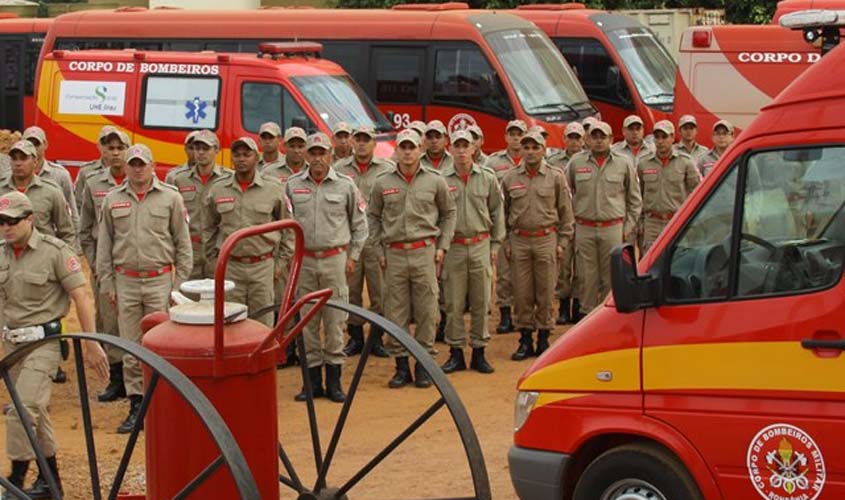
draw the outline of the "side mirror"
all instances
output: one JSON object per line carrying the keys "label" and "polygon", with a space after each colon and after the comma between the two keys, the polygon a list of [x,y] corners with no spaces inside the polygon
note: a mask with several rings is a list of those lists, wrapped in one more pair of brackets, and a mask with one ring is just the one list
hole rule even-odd
{"label": "side mirror", "polygon": [[638,276],[635,252],[632,244],[624,244],[615,248],[611,255],[611,276],[612,292],[617,312],[628,313],[655,305],[657,296],[656,284],[658,280],[650,276]]}

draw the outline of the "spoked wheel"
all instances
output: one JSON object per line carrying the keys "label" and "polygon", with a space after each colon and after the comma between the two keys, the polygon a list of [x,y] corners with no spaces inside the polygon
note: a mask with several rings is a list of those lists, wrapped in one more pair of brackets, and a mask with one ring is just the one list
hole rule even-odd
{"label": "spoked wheel", "polygon": [[[131,459],[135,450],[142,424],[155,391],[163,380],[174,391],[180,395],[202,423],[220,454],[182,488],[173,498],[190,498],[193,492],[224,466],[228,469],[241,499],[259,499],[258,489],[244,457],[228,428],[214,407],[189,379],[161,357],[137,344],[110,335],[80,333],[46,337],[20,348],[0,360],[0,375],[10,396],[11,403],[21,420],[29,442],[35,453],[40,470],[45,474],[53,499],[62,499],[63,495],[98,500],[103,499],[104,486],[108,500],[116,499],[123,485]],[[31,416],[25,409],[14,383],[11,370],[29,354],[40,347],[61,340],[71,340],[74,346],[74,358],[90,480],[84,491],[68,491],[66,484],[64,494],[59,488],[57,479],[47,465],[46,457],[36,437]],[[81,340],[93,340],[105,345],[113,346],[135,357],[151,373],[140,408],[140,416],[135,427],[129,435],[113,479],[110,485],[104,485],[101,476],[87,382],[81,351]],[[6,490],[10,498],[27,499],[32,498],[19,488],[15,487],[4,477],[0,476],[0,483]]]}
{"label": "spoked wheel", "polygon": [[[459,498],[467,500],[486,500],[491,498],[490,486],[481,448],[470,419],[454,388],[432,358],[417,341],[395,324],[375,313],[351,304],[329,301],[324,306],[344,311],[363,319],[371,325],[360,359],[351,358],[347,366],[354,365],[354,371],[336,421],[325,449],[318,423],[318,416],[307,366],[304,342],[301,334],[295,340],[301,367],[303,385],[309,397],[305,400],[316,479],[311,485],[302,479],[283,444],[279,442],[279,457],[282,464],[279,481],[292,492],[293,496],[283,494],[281,498],[295,498],[299,500],[342,500],[353,497],[364,498],[368,496],[362,492],[356,495],[355,488],[410,437],[443,409],[447,409],[455,426],[467,460],[474,495]],[[405,349],[411,358],[424,367],[438,392],[435,401],[402,430],[380,451],[372,455],[357,471],[337,481],[329,481],[329,474],[338,456],[338,447],[361,384],[376,337],[372,332],[374,327],[379,327]],[[396,493],[391,492],[391,498],[414,498],[405,485],[395,483]],[[399,394],[387,388],[385,380],[376,390],[391,399]],[[421,456],[414,463],[426,460],[427,456]],[[259,316],[268,308],[253,313]],[[406,413],[397,405],[397,412]],[[279,428],[284,429],[284,419]]]}

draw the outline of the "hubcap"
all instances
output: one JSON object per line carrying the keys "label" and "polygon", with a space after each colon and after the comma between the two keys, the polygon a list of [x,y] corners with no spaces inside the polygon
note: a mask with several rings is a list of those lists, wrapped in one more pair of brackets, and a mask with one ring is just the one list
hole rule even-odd
{"label": "hubcap", "polygon": [[667,500],[667,498],[659,489],[647,482],[637,479],[624,479],[614,483],[606,489],[600,498],[603,500]]}

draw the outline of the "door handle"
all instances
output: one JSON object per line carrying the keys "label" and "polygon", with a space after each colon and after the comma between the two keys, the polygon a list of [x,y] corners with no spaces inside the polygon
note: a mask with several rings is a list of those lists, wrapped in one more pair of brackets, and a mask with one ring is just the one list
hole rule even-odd
{"label": "door handle", "polygon": [[845,339],[829,340],[803,339],[801,342],[802,347],[806,349],[818,349],[841,350],[845,350]]}

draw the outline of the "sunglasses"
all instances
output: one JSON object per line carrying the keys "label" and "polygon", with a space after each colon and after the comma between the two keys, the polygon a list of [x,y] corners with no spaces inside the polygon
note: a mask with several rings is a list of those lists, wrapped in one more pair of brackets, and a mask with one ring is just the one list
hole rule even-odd
{"label": "sunglasses", "polygon": [[0,216],[0,226],[11,226],[9,227],[15,226],[23,220],[28,217],[27,215],[15,218]]}

